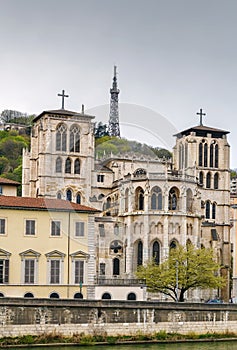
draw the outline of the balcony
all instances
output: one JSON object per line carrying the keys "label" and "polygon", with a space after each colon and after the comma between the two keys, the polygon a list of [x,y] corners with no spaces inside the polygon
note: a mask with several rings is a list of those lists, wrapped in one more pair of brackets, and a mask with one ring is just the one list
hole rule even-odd
{"label": "balcony", "polygon": [[145,285],[145,280],[143,279],[128,279],[112,278],[108,278],[100,276],[95,278],[95,283],[96,285],[100,285],[119,286],[140,286]]}

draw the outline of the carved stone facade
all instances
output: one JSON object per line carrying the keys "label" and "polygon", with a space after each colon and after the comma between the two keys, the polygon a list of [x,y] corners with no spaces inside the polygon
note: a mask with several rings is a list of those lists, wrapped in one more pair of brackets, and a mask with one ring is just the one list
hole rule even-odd
{"label": "carved stone facade", "polygon": [[[103,297],[101,285],[105,286],[106,297],[114,299],[111,285],[119,285],[119,281],[130,281],[134,279],[137,266],[152,258],[159,263],[167,257],[170,248],[178,243],[184,245],[191,241],[195,246],[213,247],[223,268],[221,273],[227,278],[227,284],[223,291],[213,291],[227,301],[229,297],[230,237],[229,201],[229,147],[226,137],[226,131],[200,125],[183,131],[177,135],[172,160],[168,161],[162,159],[133,155],[108,156],[101,160],[94,160],[94,141],[92,117],[68,111],[60,110],[41,113],[35,120],[32,135],[32,149],[24,153],[23,166],[23,196],[61,197],[75,202],[80,199],[81,204],[90,205],[102,211],[96,218],[96,279],[98,286],[95,298]],[[207,294],[195,291],[186,295],[187,300],[199,300],[207,298]],[[79,146],[72,143],[78,133],[74,130],[79,130]],[[80,171],[75,170],[76,159],[80,162]],[[131,298],[136,298],[140,286]]]}

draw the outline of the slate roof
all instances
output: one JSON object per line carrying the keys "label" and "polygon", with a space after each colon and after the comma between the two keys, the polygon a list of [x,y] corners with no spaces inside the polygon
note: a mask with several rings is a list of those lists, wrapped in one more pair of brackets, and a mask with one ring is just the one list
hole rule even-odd
{"label": "slate roof", "polygon": [[94,118],[96,117],[87,114],[75,112],[76,111],[71,111],[63,109],[59,109],[57,110],[49,110],[44,111],[34,118],[34,121],[38,120],[40,118],[45,114],[55,114],[65,116],[74,116],[90,118]]}
{"label": "slate roof", "polygon": [[219,138],[229,133],[229,131],[219,129],[206,126],[202,125],[197,125],[199,126],[192,127],[178,133],[173,136],[175,136],[180,137],[184,135],[188,135],[192,132],[196,132],[196,136],[204,136],[208,133],[211,133],[213,138]]}
{"label": "slate roof", "polygon": [[0,209],[7,208],[11,208],[23,210],[23,209],[36,210],[63,211],[78,212],[93,213],[100,212],[97,209],[83,205],[59,199],[37,198],[26,197],[6,196],[0,196]]}

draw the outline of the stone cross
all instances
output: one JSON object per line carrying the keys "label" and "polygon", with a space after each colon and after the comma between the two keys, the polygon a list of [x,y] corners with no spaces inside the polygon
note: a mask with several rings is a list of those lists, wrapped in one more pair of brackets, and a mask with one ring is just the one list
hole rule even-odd
{"label": "stone cross", "polygon": [[202,109],[200,109],[200,112],[195,113],[200,116],[200,126],[204,125],[203,124],[203,122],[202,117],[206,115],[206,113],[203,113]]}
{"label": "stone cross", "polygon": [[64,99],[65,97],[69,97],[69,95],[65,95],[65,90],[62,90],[62,94],[58,94],[58,96],[62,97],[62,109],[64,109]]}

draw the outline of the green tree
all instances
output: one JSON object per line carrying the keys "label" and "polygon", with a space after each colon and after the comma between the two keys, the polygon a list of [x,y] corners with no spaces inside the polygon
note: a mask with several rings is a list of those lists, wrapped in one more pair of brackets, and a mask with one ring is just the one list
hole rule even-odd
{"label": "green tree", "polygon": [[107,127],[107,125],[102,123],[103,122],[99,122],[95,124],[94,135],[96,139],[99,138],[106,136],[108,136],[109,135]]}
{"label": "green tree", "polygon": [[175,301],[184,301],[184,295],[186,291],[198,288],[205,289],[213,289],[222,287],[225,283],[224,278],[219,275],[220,267],[216,260],[212,249],[206,248],[196,248],[191,244],[186,247],[179,245],[175,248],[171,248],[169,256],[162,264],[156,265],[153,260],[145,265],[138,268],[137,275],[138,279],[146,279],[146,284],[149,292],[160,292],[170,297]]}

